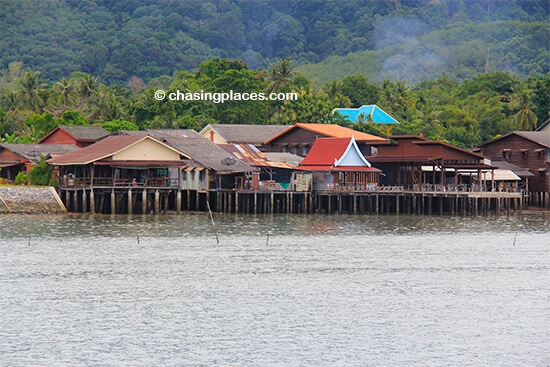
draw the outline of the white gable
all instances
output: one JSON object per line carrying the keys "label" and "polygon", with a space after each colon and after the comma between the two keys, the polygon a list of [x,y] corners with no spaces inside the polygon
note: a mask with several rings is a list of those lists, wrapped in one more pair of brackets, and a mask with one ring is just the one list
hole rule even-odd
{"label": "white gable", "polygon": [[353,136],[347,148],[343,155],[335,162],[335,166],[364,166],[371,167],[370,161],[369,163],[361,152]]}
{"label": "white gable", "polygon": [[135,144],[129,146],[113,155],[113,160],[117,161],[124,160],[147,161],[155,161],[153,160],[162,161],[175,161],[180,160],[180,154],[174,150],[148,137],[147,138],[139,141]]}

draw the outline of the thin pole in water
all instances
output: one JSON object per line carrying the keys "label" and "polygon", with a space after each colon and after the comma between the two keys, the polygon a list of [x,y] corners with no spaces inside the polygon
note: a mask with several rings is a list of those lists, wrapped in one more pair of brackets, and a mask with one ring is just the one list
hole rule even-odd
{"label": "thin pole in water", "polygon": [[266,246],[269,245],[269,233],[267,233]]}
{"label": "thin pole in water", "polygon": [[137,240],[137,244],[141,243],[140,242],[139,234],[136,236]]}
{"label": "thin pole in water", "polygon": [[213,227],[216,238],[217,244],[219,244],[219,240],[217,231],[216,226],[214,221],[212,212],[210,206],[208,199],[207,201],[207,205],[209,212],[210,217]]}
{"label": "thin pole in water", "polygon": [[516,245],[517,235],[517,231],[515,234],[513,245],[514,247]]}

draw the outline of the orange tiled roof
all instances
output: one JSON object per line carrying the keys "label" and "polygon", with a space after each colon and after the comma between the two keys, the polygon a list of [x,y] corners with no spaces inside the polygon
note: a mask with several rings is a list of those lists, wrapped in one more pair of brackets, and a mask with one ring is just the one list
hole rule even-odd
{"label": "orange tiled roof", "polygon": [[336,138],[349,138],[353,136],[357,142],[386,142],[387,139],[354,130],[334,124],[299,123],[297,123],[266,141],[266,144],[285,134],[295,128],[301,128],[327,137]]}

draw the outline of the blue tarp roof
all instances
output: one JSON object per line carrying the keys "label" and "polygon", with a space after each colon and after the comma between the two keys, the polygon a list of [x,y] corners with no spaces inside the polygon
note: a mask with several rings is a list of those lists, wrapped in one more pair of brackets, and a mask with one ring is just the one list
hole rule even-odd
{"label": "blue tarp roof", "polygon": [[400,123],[376,105],[364,105],[359,108],[336,108],[333,112],[337,112],[341,115],[348,121],[355,123],[359,123],[359,115],[363,115],[365,117],[370,116],[373,123],[382,124],[396,124]]}

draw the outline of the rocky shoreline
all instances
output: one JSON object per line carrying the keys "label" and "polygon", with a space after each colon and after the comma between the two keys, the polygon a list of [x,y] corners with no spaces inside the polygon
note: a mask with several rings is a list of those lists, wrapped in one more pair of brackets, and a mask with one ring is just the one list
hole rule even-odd
{"label": "rocky shoreline", "polygon": [[36,187],[14,186],[4,186],[0,188],[0,214],[39,214],[50,213],[55,214],[62,213],[66,213],[67,211],[56,190],[52,187]]}

